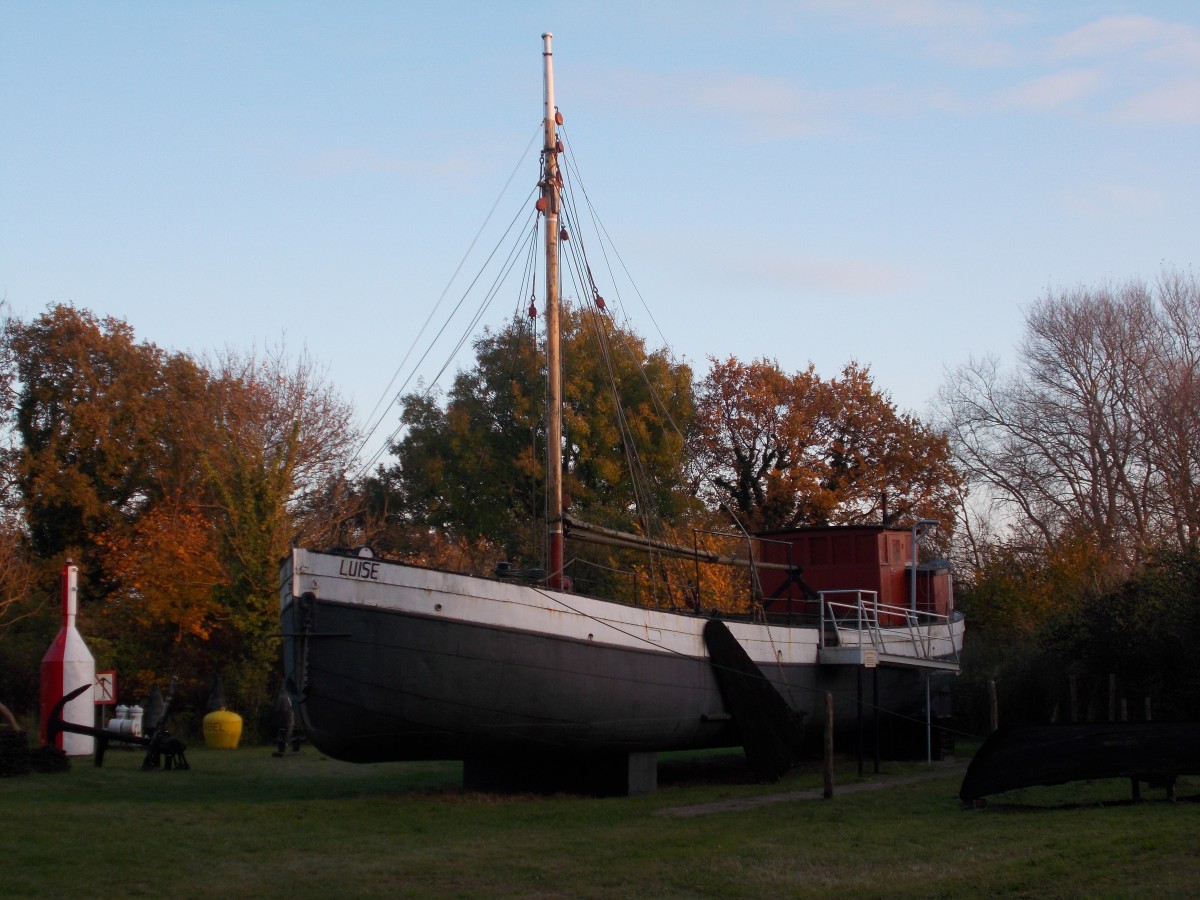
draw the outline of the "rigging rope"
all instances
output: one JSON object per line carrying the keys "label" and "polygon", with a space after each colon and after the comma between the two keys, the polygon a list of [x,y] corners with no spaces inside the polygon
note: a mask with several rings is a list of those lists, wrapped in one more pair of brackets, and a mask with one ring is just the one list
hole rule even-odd
{"label": "rigging rope", "polygon": [[[496,295],[496,289],[516,260],[512,252],[503,265],[502,272],[477,309],[468,326],[461,334],[453,349],[442,364],[437,373],[421,394],[422,398],[427,397],[437,384],[441,376],[453,361],[455,356],[472,334],[475,326]],[[424,353],[414,366],[414,372],[423,363],[464,303],[472,290],[481,278],[486,267],[495,257],[500,245],[496,246],[485,261],[484,266],[467,287],[447,319],[437,333]],[[402,419],[381,447],[358,471],[360,476],[369,470],[389,448],[404,426]],[[412,373],[402,386],[393,403],[401,398]],[[504,233],[505,238],[511,233],[516,222],[515,217]],[[527,215],[527,217],[537,216],[535,212]]]}
{"label": "rigging rope", "polygon": [[[661,338],[663,333],[604,228],[582,180],[572,154],[567,154],[560,174],[565,175],[561,223],[566,232],[559,246],[565,250],[560,273],[566,273],[580,299],[580,324],[593,334],[603,366],[607,391],[612,395],[617,428],[630,476],[634,505],[645,534],[666,532],[655,500],[656,491],[621,397],[622,382],[618,374],[617,355],[627,358],[646,387],[652,408],[678,440],[686,441],[685,435],[640,361],[645,349],[633,347],[625,328],[609,326],[617,311],[628,322],[614,266],[614,259],[629,281]],[[392,407],[401,402],[416,371],[423,365],[501,250],[520,218],[519,212],[465,289],[404,382],[365,435],[357,453],[362,451]],[[427,399],[467,341],[517,262],[518,250],[512,246],[487,291],[440,368],[419,395]],[[607,311],[588,259],[580,208],[576,204],[576,190],[584,201],[584,209],[600,241],[600,250],[613,287],[616,309]],[[392,446],[405,426],[402,416],[381,446],[358,468],[358,477],[371,470]],[[449,292],[449,283],[387,386],[390,391]],[[500,195],[504,196],[539,135],[535,133]],[[454,283],[483,231],[482,226],[449,282]],[[541,217],[531,211],[534,236],[528,246],[532,258]],[[535,266],[527,261],[524,272],[533,284]],[[527,196],[522,208],[531,209],[536,186]],[[483,225],[491,220],[499,203],[498,198]],[[650,572],[654,571],[656,553],[651,551]],[[745,529],[734,515],[734,522],[745,535]],[[370,414],[375,417],[383,398]],[[670,565],[685,565],[672,558]]]}
{"label": "rigging rope", "polygon": [[[567,149],[566,162],[568,174],[573,175],[572,182],[578,184],[596,233],[601,238],[599,244],[619,306],[626,322],[629,321],[619,283],[609,256],[610,250],[664,346],[670,347],[654,315],[602,221],[578,173],[578,168],[575,164],[576,157],[565,126],[560,129]],[[658,411],[668,422],[680,439],[687,439],[683,431],[674,420],[667,406],[643,372],[643,376]],[[735,510],[722,498],[719,502],[738,530],[748,538],[752,537]],[[700,472],[699,477],[711,486],[712,479],[708,472]],[[618,339],[624,342],[624,334],[618,331]],[[632,349],[627,347],[627,351],[632,359]],[[588,273],[589,279],[592,273],[589,267]]]}
{"label": "rigging rope", "polygon": [[[542,135],[542,127],[539,123],[484,220],[458,264],[442,292],[371,411],[366,418],[367,423],[372,421],[427,329],[484,231],[529,155],[532,148]],[[353,455],[357,457],[364,449],[390,409],[396,404],[412,377],[412,372],[367,431]],[[369,462],[359,467],[355,477],[360,477],[371,469],[382,453],[377,451]]]}

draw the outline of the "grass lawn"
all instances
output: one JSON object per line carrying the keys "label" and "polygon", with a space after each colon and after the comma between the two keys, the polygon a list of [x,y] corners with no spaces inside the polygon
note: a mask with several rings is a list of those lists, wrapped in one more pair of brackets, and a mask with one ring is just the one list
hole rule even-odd
{"label": "grass lawn", "polygon": [[[279,760],[266,747],[219,751],[190,748],[191,770],[141,772],[141,754],[110,749],[102,769],[77,759],[69,772],[0,779],[0,896],[344,897],[377,895],[571,897],[824,896],[1194,896],[1200,889],[1200,802],[1165,803],[1162,791],[1143,789],[1144,803],[1132,804],[1127,780],[1024,790],[996,797],[983,810],[963,809],[956,797],[964,766],[935,768],[935,777],[874,790],[844,791],[829,801],[797,798],[685,816],[671,813],[700,804],[792,793],[821,787],[820,766],[806,766],[774,785],[749,784],[740,751],[662,756],[659,791],[631,799],[465,793],[459,763],[344,764],[324,758],[312,748]],[[884,772],[863,781],[896,782],[927,771],[923,764],[884,763]],[[836,781],[841,788],[859,783],[855,761],[846,759]],[[1200,793],[1200,781],[1180,782],[1181,799]]]}

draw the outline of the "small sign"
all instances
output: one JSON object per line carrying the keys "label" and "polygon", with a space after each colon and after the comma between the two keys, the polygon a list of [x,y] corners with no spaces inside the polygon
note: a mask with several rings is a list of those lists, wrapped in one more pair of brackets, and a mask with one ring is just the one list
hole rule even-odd
{"label": "small sign", "polygon": [[95,672],[94,693],[94,704],[99,705],[117,705],[117,672],[113,670]]}
{"label": "small sign", "polygon": [[878,657],[877,650],[872,647],[864,647],[862,650],[862,663],[865,668],[876,668],[878,665]]}

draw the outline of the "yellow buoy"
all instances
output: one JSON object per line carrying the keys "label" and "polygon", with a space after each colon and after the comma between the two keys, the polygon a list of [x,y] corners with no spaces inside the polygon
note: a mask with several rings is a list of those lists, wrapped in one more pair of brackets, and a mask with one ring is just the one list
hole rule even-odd
{"label": "yellow buoy", "polygon": [[206,746],[211,749],[236,749],[240,739],[243,723],[240,715],[222,708],[209,713],[203,718],[203,729]]}

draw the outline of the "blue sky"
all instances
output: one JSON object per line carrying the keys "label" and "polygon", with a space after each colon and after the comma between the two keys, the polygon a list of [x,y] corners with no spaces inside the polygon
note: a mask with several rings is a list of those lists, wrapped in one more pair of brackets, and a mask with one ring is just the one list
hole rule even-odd
{"label": "blue sky", "polygon": [[[364,416],[374,406],[537,129],[541,114],[541,32],[554,31],[558,102],[590,195],[672,349],[703,371],[707,355],[776,358],[789,371],[814,363],[825,378],[858,359],[902,408],[922,414],[951,366],[991,351],[1011,360],[1025,308],[1048,290],[1156,277],[1164,267],[1188,270],[1197,264],[1200,199],[1200,5],[1193,2],[952,2],[948,0],[798,0],[794,2],[412,3],[355,2],[0,2],[0,295],[23,317],[62,301],[127,319],[142,339],[195,353],[285,342],[309,351]],[[536,180],[536,158],[518,171],[518,196]]]}

